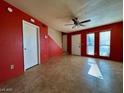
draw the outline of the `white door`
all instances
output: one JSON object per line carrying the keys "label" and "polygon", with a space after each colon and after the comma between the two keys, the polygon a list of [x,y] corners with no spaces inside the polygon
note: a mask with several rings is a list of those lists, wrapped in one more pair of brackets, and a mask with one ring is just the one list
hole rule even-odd
{"label": "white door", "polygon": [[63,35],[63,48],[66,53],[67,51],[67,35]]}
{"label": "white door", "polygon": [[72,54],[77,55],[81,55],[81,35],[72,35]]}
{"label": "white door", "polygon": [[38,27],[28,22],[24,21],[23,22],[23,41],[24,55],[24,70],[25,70],[33,66],[38,64]]}

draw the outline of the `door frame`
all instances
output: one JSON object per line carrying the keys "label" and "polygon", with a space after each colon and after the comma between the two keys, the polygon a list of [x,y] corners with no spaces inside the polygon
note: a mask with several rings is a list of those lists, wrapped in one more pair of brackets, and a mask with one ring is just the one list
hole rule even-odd
{"label": "door frame", "polygon": [[33,26],[37,28],[37,46],[38,60],[38,65],[41,64],[40,55],[40,27],[34,24],[33,24],[30,22],[23,20],[22,21],[22,34],[23,44],[22,48],[23,46],[22,50],[23,48],[23,68],[25,72],[27,69],[25,69],[24,64],[25,66],[24,57],[24,24],[30,24],[28,25]]}
{"label": "door frame", "polygon": [[[77,56],[81,56],[82,55],[81,51],[82,53],[81,49],[82,51],[81,47],[82,49],[81,42],[81,36],[83,35],[79,34],[75,34],[71,35],[71,54]],[[72,37],[76,35],[79,35],[80,37],[80,55],[72,54]]]}

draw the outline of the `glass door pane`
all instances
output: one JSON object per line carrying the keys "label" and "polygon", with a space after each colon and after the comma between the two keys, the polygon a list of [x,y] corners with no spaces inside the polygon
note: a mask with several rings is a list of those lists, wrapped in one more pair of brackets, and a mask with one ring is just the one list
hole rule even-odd
{"label": "glass door pane", "polygon": [[87,34],[87,54],[90,55],[94,55],[94,44],[95,46],[94,41],[95,34],[93,33],[89,34]]}
{"label": "glass door pane", "polygon": [[99,44],[100,48],[99,52],[100,56],[110,56],[110,31],[105,31],[107,32],[100,32],[100,43]]}

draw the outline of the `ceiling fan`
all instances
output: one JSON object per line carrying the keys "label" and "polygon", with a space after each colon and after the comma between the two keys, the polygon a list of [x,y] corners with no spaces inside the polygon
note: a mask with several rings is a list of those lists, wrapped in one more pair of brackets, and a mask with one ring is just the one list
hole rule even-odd
{"label": "ceiling fan", "polygon": [[85,23],[92,21],[90,19],[86,20],[80,22],[78,18],[76,17],[75,17],[71,19],[73,22],[73,24],[65,24],[65,26],[72,25],[73,25],[72,28],[74,28],[80,26],[86,26],[82,24]]}

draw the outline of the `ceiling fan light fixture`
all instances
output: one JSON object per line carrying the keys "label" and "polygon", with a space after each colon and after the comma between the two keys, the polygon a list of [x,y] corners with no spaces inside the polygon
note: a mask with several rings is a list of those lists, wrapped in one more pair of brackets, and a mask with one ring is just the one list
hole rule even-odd
{"label": "ceiling fan light fixture", "polygon": [[86,26],[82,24],[85,23],[92,21],[90,20],[92,19],[88,19],[80,22],[77,17],[75,17],[71,19],[73,22],[73,24],[67,24],[64,26],[71,25],[75,25],[71,27],[73,28],[72,29],[79,26]]}

